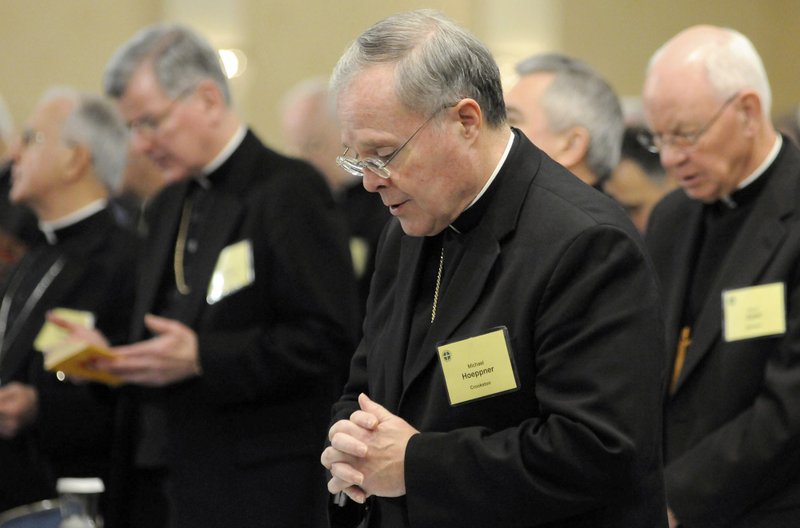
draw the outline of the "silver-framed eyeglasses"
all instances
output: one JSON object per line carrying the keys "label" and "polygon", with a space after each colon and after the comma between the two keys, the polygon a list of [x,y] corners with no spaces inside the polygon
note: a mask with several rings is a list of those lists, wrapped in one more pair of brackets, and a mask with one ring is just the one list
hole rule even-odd
{"label": "silver-framed eyeglasses", "polygon": [[713,125],[721,116],[725,109],[739,96],[739,92],[736,92],[726,100],[706,124],[695,131],[687,133],[680,133],[654,134],[645,130],[640,131],[637,135],[637,140],[644,148],[653,153],[660,153],[666,145],[671,145],[678,148],[685,149],[694,146],[700,139]]}
{"label": "silver-framed eyeglasses", "polygon": [[[409,143],[439,112],[438,110],[427,119],[415,130],[411,136],[387,157],[383,159],[375,157],[371,157],[360,160],[356,157],[346,156],[351,147],[346,147],[343,153],[336,158],[336,162],[340,167],[353,176],[364,177],[364,170],[367,169],[383,179],[390,179],[391,173],[387,166]],[[441,109],[448,108],[446,106]]]}
{"label": "silver-framed eyeglasses", "polygon": [[130,132],[135,132],[146,137],[153,137],[158,131],[163,122],[167,120],[174,110],[179,102],[183,100],[193,92],[196,86],[192,85],[184,89],[175,97],[174,97],[162,111],[155,115],[146,115],[127,124]]}

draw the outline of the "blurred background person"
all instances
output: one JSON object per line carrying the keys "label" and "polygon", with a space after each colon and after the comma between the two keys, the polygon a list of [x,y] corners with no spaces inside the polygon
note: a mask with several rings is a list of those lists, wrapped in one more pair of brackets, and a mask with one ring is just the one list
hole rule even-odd
{"label": "blurred background person", "polygon": [[611,173],[618,163],[623,130],[623,118],[619,99],[609,84],[592,68],[581,60],[558,53],[547,53],[531,56],[515,66],[520,79],[505,95],[509,124],[519,129],[536,145],[586,183],[602,191],[602,183]]}
{"label": "blurred background person", "polygon": [[375,253],[379,237],[390,215],[379,197],[365,191],[362,180],[342,170],[335,161],[342,149],[342,143],[339,125],[335,112],[335,101],[329,96],[327,79],[315,78],[300,83],[287,92],[281,104],[281,120],[283,136],[291,154],[309,162],[324,176],[330,187],[347,220],[349,230],[351,255],[359,289],[361,315],[363,315],[374,266]]}
{"label": "blurred background person", "polygon": [[120,224],[134,229],[142,236],[146,236],[146,225],[144,221],[144,210],[148,203],[167,183],[165,176],[152,161],[141,152],[134,150],[131,145],[128,155],[128,160],[123,177],[121,186],[118,192],[114,197],[112,203],[112,209],[116,219]]}
{"label": "blurred background person", "polygon": [[117,498],[114,520],[123,525],[178,528],[317,527],[324,523],[326,500],[318,449],[324,440],[331,402],[339,395],[357,334],[356,289],[344,222],[323,179],[309,164],[281,156],[264,145],[236,114],[218,55],[205,38],[186,26],[152,25],[141,30],[118,49],[107,65],[104,80],[105,92],[114,98],[132,133],[132,148],[151,160],[169,183],[146,207],[147,236],[139,274],[130,345],[114,348],[120,357],[98,365],[129,383],[124,404],[125,446],[121,446],[115,480],[128,486]]}
{"label": "blurred background person", "polygon": [[639,142],[638,137],[643,129],[639,127],[627,127],[623,136],[620,162],[603,185],[604,190],[624,207],[634,224],[641,233],[645,232],[649,216],[655,204],[676,186],[674,179],[668,176],[661,165],[659,155],[650,151]]}
{"label": "blurred background person", "polygon": [[680,186],[654,207],[645,238],[662,287],[668,351],[673,361],[665,408],[665,483],[671,526],[743,528],[766,526],[773,528],[796,528],[800,514],[800,357],[800,150],[777,133],[770,119],[771,91],[764,64],[749,38],[733,29],[696,25],[677,34],[654,52],[647,69],[642,96],[649,130],[648,147],[660,153],[661,164]]}
{"label": "blurred background person", "polygon": [[13,141],[15,132],[13,120],[1,95],[0,98],[0,283],[2,283],[10,270],[15,266],[24,254],[30,244],[37,242],[40,236],[36,224],[35,216],[28,208],[10,203],[8,196],[11,185],[11,169],[10,146]]}
{"label": "blurred background person", "polygon": [[46,241],[32,247],[2,286],[0,308],[0,492],[0,510],[55,496],[55,477],[106,477],[111,453],[114,396],[107,388],[84,384],[76,385],[59,375],[43,370],[42,354],[34,349],[34,342],[45,322],[45,313],[56,307],[77,310],[91,318],[113,343],[126,342],[133,302],[134,277],[130,263],[136,259],[137,242],[134,236],[117,225],[107,207],[110,191],[118,187],[125,163],[128,133],[113,105],[98,96],[79,93],[67,88],[56,88],[47,92],[32,114],[11,150],[12,170],[11,202],[28,205],[35,213]]}

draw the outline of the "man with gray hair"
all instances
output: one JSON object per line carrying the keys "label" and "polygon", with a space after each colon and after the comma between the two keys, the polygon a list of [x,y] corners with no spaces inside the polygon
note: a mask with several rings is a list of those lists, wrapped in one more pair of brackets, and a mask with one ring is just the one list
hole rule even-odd
{"label": "man with gray hair", "polygon": [[558,53],[546,53],[532,56],[520,62],[515,68],[520,80],[505,95],[509,124],[519,129],[536,145],[586,183],[601,191],[603,182],[615,168],[619,160],[624,125],[619,99],[609,84],[592,68],[580,60]]}
{"label": "man with gray hair", "polygon": [[126,342],[134,293],[134,276],[130,270],[137,244],[135,236],[119,228],[108,208],[109,192],[119,186],[127,155],[128,132],[111,103],[95,95],[83,94],[67,88],[56,88],[46,92],[11,149],[12,173],[11,202],[28,205],[35,213],[47,241],[31,248],[0,290],[0,442],[0,510],[55,496],[54,477],[93,476],[108,477],[115,396],[106,388],[73,383],[55,373],[43,371],[41,354],[34,350],[34,342],[45,322],[45,314],[55,308],[66,308],[93,322],[114,343]]}
{"label": "man with gray hair", "polygon": [[120,460],[121,480],[129,484],[118,517],[135,526],[158,527],[167,519],[171,528],[319,527],[325,520],[325,493],[318,453],[328,420],[330,405],[340,393],[357,336],[356,290],[344,222],[322,177],[309,164],[281,156],[266,147],[236,114],[217,52],[197,33],[183,26],[155,25],[143,29],[118,50],[107,65],[104,88],[116,101],[132,132],[132,148],[154,162],[170,183],[149,203],[144,217],[148,229],[139,277],[130,345],[116,348],[118,359],[96,364],[132,385],[125,402],[128,446],[119,451],[130,459]]}
{"label": "man with gray hair", "polygon": [[350,236],[350,249],[360,297],[359,315],[363,317],[363,311],[368,296],[374,265],[375,253],[381,232],[390,215],[378,197],[364,190],[362,179],[342,170],[336,163],[336,155],[340,152],[341,142],[339,127],[334,101],[329,92],[327,79],[315,78],[300,83],[287,92],[281,104],[281,119],[283,135],[292,154],[308,161],[325,177],[337,202],[344,212]]}
{"label": "man with gray hair", "polygon": [[800,150],[776,132],[770,119],[770,89],[763,63],[752,43],[738,31],[712,26],[695,26],[678,33],[654,54],[648,66],[643,91],[644,113],[650,132],[640,138],[651,151],[660,153],[661,164],[680,187],[657,204],[649,220],[646,240],[663,288],[668,352],[673,361],[665,409],[665,479],[671,526],[746,528],[758,526],[785,528],[798,526],[800,515],[800,237]]}
{"label": "man with gray hair", "polygon": [[661,409],[665,362],[657,287],[639,235],[617,204],[578,180],[507,124],[499,71],[488,49],[472,35],[435,11],[424,10],[392,16],[370,27],[340,58],[332,78],[345,149],[338,159],[343,169],[362,178],[366,189],[379,195],[394,217],[382,234],[361,343],[352,360],[349,382],[336,406],[322,463],[331,473],[327,490],[363,505],[366,527],[604,527],[649,528],[666,526],[661,463]]}

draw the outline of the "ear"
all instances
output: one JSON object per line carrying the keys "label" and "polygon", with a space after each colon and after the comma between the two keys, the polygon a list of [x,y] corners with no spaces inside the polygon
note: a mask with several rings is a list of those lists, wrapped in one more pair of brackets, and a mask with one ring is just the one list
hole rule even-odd
{"label": "ear", "polygon": [[62,172],[64,181],[70,182],[74,182],[80,179],[85,174],[93,169],[92,162],[92,156],[87,146],[83,145],[75,145],[68,148],[69,152],[66,156],[65,170]]}
{"label": "ear", "polygon": [[741,94],[739,103],[737,105],[737,111],[739,118],[748,134],[755,134],[757,130],[761,125],[763,120],[762,107],[762,103],[758,94],[752,90],[746,90]]}
{"label": "ear", "polygon": [[575,126],[562,133],[562,139],[560,143],[561,148],[556,159],[559,163],[568,168],[573,168],[585,162],[588,153],[590,137],[587,129],[579,126]]}
{"label": "ear", "polygon": [[202,106],[205,114],[210,115],[215,115],[219,113],[224,113],[227,109],[227,103],[222,92],[215,82],[209,79],[205,79],[198,84],[195,89],[196,96],[199,102]]}
{"label": "ear", "polygon": [[483,124],[482,119],[482,111],[479,104],[473,99],[466,98],[459,101],[453,108],[449,109],[452,114],[457,116],[458,122],[462,130],[463,136],[467,139],[474,139],[478,136]]}

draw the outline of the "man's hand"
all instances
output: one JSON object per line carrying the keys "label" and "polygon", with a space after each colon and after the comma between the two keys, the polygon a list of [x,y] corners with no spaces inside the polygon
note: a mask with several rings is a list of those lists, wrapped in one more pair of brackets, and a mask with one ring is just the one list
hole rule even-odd
{"label": "man's hand", "polygon": [[680,522],[678,520],[675,516],[671,509],[667,509],[668,515],[668,527],[671,528],[677,528],[680,526]]}
{"label": "man's hand", "polygon": [[82,325],[67,320],[55,315],[50,311],[45,318],[50,322],[68,331],[69,335],[69,339],[83,341],[104,348],[109,348],[109,343],[105,336],[100,332],[93,328],[88,328]]}
{"label": "man's hand", "polygon": [[145,318],[145,325],[156,337],[129,345],[111,348],[119,357],[112,359],[98,360],[95,365],[98,369],[107,371],[122,378],[126,382],[149,386],[164,386],[201,374],[198,355],[198,343],[197,336],[193,330],[178,321],[148,314]]}
{"label": "man's hand", "polygon": [[17,382],[12,382],[0,388],[0,437],[8,439],[14,438],[20,430],[34,422],[38,413],[38,393],[34,387]]}
{"label": "man's hand", "polygon": [[332,478],[328,484],[328,490],[333,494],[343,491],[354,501],[362,503],[371,495],[386,497],[397,497],[406,494],[404,471],[405,450],[411,436],[419,432],[402,419],[394,415],[378,404],[369,399],[364,393],[359,396],[360,410],[353,413],[349,420],[340,420],[331,427],[329,434],[331,445],[324,450],[321,459],[322,464],[331,472]]}

